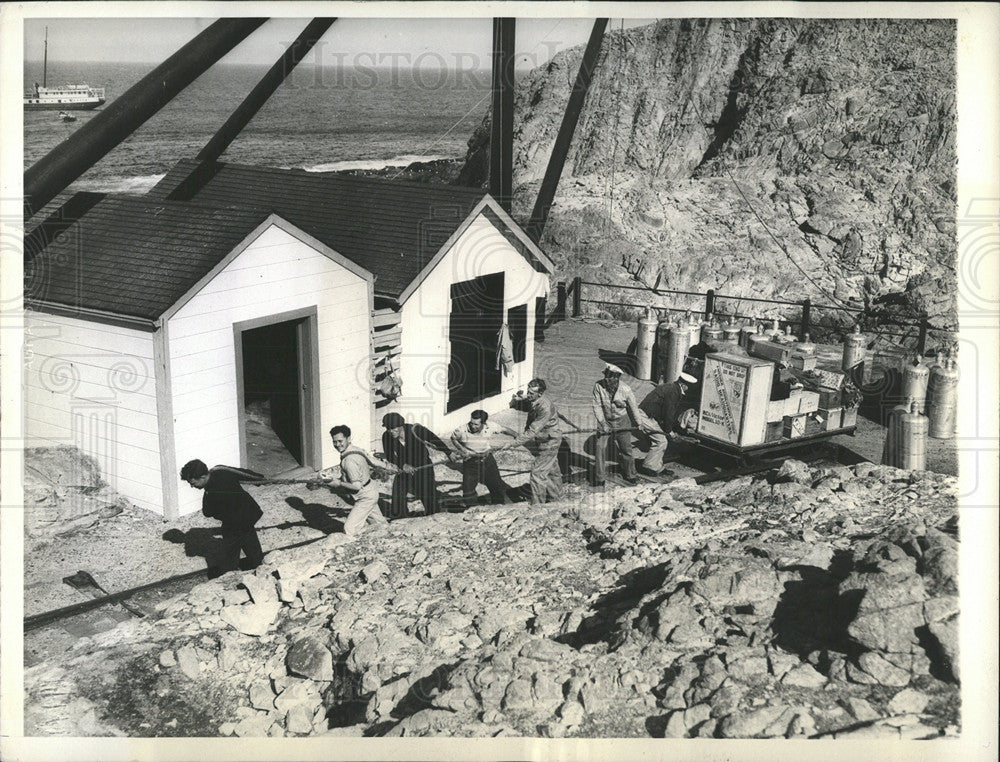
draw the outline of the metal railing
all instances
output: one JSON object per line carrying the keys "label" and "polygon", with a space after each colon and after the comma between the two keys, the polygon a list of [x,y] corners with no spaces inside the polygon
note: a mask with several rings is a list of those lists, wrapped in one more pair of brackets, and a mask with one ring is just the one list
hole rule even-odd
{"label": "metal railing", "polygon": [[[902,331],[879,330],[880,335],[911,338],[916,331],[917,351],[921,354],[925,353],[928,330],[935,329],[926,317],[918,321],[902,321],[886,316],[876,316],[864,308],[813,303],[809,298],[796,301],[739,296],[716,293],[713,288],[703,292],[653,288],[632,285],[595,282],[577,277],[568,282],[559,280],[556,285],[556,305],[549,315],[547,324],[583,315],[583,304],[596,304],[623,307],[640,310],[652,308],[659,312],[700,312],[707,319],[716,316],[746,319],[760,319],[754,315],[718,310],[718,300],[728,300],[794,307],[801,311],[798,319],[777,318],[779,326],[797,326],[801,336],[815,329],[844,330],[845,324],[813,321],[813,310],[838,311],[854,315],[853,325],[859,325],[867,317],[877,319],[880,325],[890,325],[907,329]],[[606,299],[584,297],[584,287],[640,291],[652,297],[670,296],[697,297],[704,305],[697,308],[656,305],[649,303],[639,304]]]}

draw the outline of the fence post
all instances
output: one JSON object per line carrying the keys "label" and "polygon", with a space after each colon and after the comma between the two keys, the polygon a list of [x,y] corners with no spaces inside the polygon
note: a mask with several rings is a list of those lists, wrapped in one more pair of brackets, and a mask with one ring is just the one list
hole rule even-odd
{"label": "fence post", "polygon": [[929,323],[928,319],[925,315],[921,320],[919,327],[918,344],[917,350],[919,355],[924,356],[926,349],[926,342]]}
{"label": "fence post", "polygon": [[578,276],[573,279],[572,285],[573,297],[573,302],[572,313],[573,317],[579,317],[582,313],[582,278]]}
{"label": "fence post", "polygon": [[564,320],[566,317],[567,287],[565,281],[559,281],[557,284],[557,303],[554,318],[557,320]]}
{"label": "fence post", "polygon": [[807,297],[802,302],[801,331],[800,335],[803,341],[805,334],[810,333],[811,313],[811,300]]}
{"label": "fence post", "polygon": [[714,289],[709,289],[706,294],[706,300],[704,316],[706,320],[710,319],[714,311],[715,305],[715,294]]}

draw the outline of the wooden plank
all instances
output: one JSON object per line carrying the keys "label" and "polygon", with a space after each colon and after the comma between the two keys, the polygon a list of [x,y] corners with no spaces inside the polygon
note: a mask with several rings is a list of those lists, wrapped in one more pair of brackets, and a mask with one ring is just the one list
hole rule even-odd
{"label": "wooden plank", "polygon": [[396,311],[383,310],[373,312],[372,319],[373,325],[376,330],[399,325],[401,318],[401,313]]}

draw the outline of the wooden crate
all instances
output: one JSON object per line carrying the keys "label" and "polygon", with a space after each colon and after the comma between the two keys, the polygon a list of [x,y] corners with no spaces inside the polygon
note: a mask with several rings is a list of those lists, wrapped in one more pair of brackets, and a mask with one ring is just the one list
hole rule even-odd
{"label": "wooden crate", "polygon": [[832,430],[840,428],[842,419],[842,408],[838,407],[832,408],[819,408],[818,413],[824,420],[823,430]]}
{"label": "wooden crate", "polygon": [[697,433],[725,442],[742,446],[760,444],[765,441],[766,416],[773,374],[773,365],[766,361],[755,358],[725,353],[709,353],[705,360]]}
{"label": "wooden crate", "polygon": [[792,439],[804,436],[806,432],[806,422],[807,414],[798,414],[794,415],[787,415],[783,420],[782,433],[784,437]]}

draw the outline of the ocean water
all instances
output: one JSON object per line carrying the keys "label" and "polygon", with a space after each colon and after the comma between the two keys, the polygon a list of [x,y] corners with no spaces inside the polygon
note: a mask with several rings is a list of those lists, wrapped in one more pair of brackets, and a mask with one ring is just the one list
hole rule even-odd
{"label": "ocean water", "polygon": [[[370,169],[465,155],[468,139],[488,110],[490,101],[490,75],[488,71],[455,72],[401,69],[340,69],[304,67],[294,71],[223,154],[224,161],[265,166],[302,168],[307,170]],[[267,71],[267,66],[215,65],[84,174],[73,186],[82,190],[142,192],[152,186],[179,158],[193,158]],[[95,87],[105,87],[108,104],[154,68],[155,64],[48,64],[48,85],[87,83]],[[78,121],[64,124],[55,111],[24,112],[24,168],[31,165],[99,113],[95,111],[73,111]],[[24,89],[41,80],[41,63],[25,62]]]}

